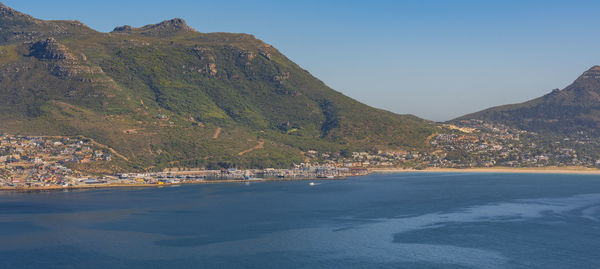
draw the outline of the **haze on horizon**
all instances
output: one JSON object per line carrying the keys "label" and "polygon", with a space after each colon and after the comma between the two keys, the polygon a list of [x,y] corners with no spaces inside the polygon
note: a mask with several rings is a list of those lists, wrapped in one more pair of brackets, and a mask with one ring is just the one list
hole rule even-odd
{"label": "haze on horizon", "polygon": [[78,20],[99,31],[108,32],[120,25],[142,26],[177,17],[184,18],[190,26],[201,32],[231,32],[252,34],[275,47],[294,61],[333,88],[366,104],[403,114],[408,113],[432,120],[443,121],[492,106],[525,101],[566,86],[587,69],[600,62],[600,56],[594,51],[600,44],[600,37],[594,30],[597,15],[600,10],[600,1],[498,1],[492,4],[479,1],[334,1],[310,1],[294,2],[268,0],[254,1],[172,1],[146,0],[89,2],[72,0],[32,1],[3,0],[3,4],[41,19],[65,19]]}

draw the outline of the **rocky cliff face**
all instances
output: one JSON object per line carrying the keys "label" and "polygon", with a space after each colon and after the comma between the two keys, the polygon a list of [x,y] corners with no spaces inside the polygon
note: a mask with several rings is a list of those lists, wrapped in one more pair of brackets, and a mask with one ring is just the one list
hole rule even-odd
{"label": "rocky cliff face", "polygon": [[[35,57],[39,60],[47,62],[50,69],[53,74],[60,78],[67,79],[74,79],[81,75],[90,74],[102,74],[103,72],[100,67],[86,64],[87,57],[83,53],[77,56],[73,53],[65,46],[56,41],[54,38],[49,38],[45,40],[33,43],[30,47],[30,52],[29,56]],[[93,78],[89,77],[87,78],[79,78],[83,81],[93,82]]]}
{"label": "rocky cliff face", "polygon": [[0,16],[4,17],[4,19],[11,20],[15,20],[19,19],[20,20],[34,21],[36,20],[32,17],[28,15],[24,14],[4,5],[5,4],[0,3]]}
{"label": "rocky cliff face", "polygon": [[590,106],[600,106],[600,66],[596,65],[586,71],[576,80],[562,91],[552,97],[556,103],[569,103],[573,105]]}
{"label": "rocky cliff face", "polygon": [[55,60],[71,62],[75,62],[77,59],[69,50],[67,47],[61,44],[51,37],[43,41],[39,41],[32,44],[30,48],[30,53],[29,55],[41,60]]}

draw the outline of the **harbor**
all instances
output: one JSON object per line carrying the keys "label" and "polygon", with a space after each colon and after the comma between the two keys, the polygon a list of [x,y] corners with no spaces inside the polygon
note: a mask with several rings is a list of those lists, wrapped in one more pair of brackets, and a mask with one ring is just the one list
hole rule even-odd
{"label": "harbor", "polygon": [[235,183],[261,181],[315,180],[342,180],[350,176],[356,176],[365,175],[369,173],[368,169],[358,168],[345,168],[318,166],[290,169],[247,169],[193,170],[172,171],[145,173],[127,173],[95,177],[65,178],[61,184],[54,184],[36,181],[24,181],[16,183],[4,183],[0,186],[0,190],[21,190],[25,191],[32,190],[57,190],[70,189],[136,187],[155,187],[185,184]]}

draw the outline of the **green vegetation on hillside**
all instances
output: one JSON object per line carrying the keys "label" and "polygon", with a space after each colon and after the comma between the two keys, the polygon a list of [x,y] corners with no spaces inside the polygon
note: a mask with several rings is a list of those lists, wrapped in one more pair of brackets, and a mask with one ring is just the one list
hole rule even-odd
{"label": "green vegetation on hillside", "polygon": [[[119,27],[110,33],[99,33],[78,22],[38,20],[0,5],[0,132],[19,134],[85,136],[110,147],[127,158],[115,160],[118,166],[129,169],[159,169],[167,167],[285,167],[305,161],[304,151],[336,152],[358,150],[389,150],[426,148],[425,139],[434,131],[431,123],[410,115],[399,115],[367,106],[331,89],[269,45],[247,34],[200,33],[188,27],[183,20],[177,19],[139,28]],[[259,143],[264,146],[245,153]]]}

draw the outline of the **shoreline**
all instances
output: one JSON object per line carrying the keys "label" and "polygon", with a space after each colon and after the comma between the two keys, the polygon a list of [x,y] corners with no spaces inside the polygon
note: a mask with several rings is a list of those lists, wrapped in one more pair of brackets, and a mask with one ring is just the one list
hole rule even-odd
{"label": "shoreline", "polygon": [[326,180],[345,180],[347,177],[338,177],[334,178],[276,178],[241,180],[236,179],[216,180],[199,181],[193,182],[176,183],[154,184],[106,184],[88,185],[66,186],[53,186],[31,187],[0,187],[0,191],[25,192],[40,192],[51,191],[74,190],[102,189],[125,188],[157,188],[177,186],[188,185],[214,184],[227,183],[246,183],[257,182],[280,181],[302,181],[317,180],[321,181]]}
{"label": "shoreline", "polygon": [[495,173],[518,174],[562,174],[585,175],[600,175],[600,169],[589,168],[585,167],[548,167],[522,168],[500,167],[493,167],[489,168],[429,168],[421,170],[396,168],[376,168],[370,169],[370,173]]}
{"label": "shoreline", "polygon": [[[370,168],[367,175],[381,173],[493,173],[516,174],[560,174],[583,175],[600,175],[600,169],[589,168],[585,167],[546,167],[524,168],[500,167],[492,167],[488,168],[429,168],[420,170],[399,168]],[[0,191],[19,192],[37,192],[50,191],[73,190],[101,189],[118,188],[157,188],[187,185],[234,183],[264,182],[269,181],[289,181],[330,180],[343,180],[349,177],[363,176],[365,175],[348,175],[348,176],[333,178],[277,178],[255,179],[248,180],[240,179],[209,180],[203,181],[177,183],[155,184],[108,184],[88,185],[66,186],[19,187],[0,187]]]}

